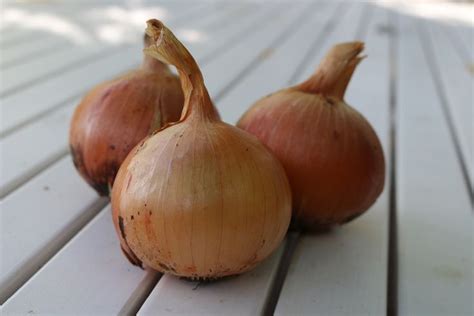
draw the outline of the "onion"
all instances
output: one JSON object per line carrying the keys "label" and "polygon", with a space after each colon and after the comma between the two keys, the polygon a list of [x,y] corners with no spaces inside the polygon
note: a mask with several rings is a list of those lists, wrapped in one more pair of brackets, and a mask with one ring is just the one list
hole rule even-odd
{"label": "onion", "polygon": [[83,99],[76,109],[71,122],[69,142],[74,164],[81,175],[100,195],[108,195],[118,169],[130,150],[146,136],[166,123],[175,121],[179,119],[183,104],[183,95],[178,77],[171,73],[168,66],[151,57],[145,57],[141,67],[115,79],[101,84],[90,91]]}
{"label": "onion", "polygon": [[282,163],[288,176],[293,194],[293,219],[296,225],[309,230],[325,229],[333,225],[347,222],[358,216],[368,209],[382,192],[384,185],[385,169],[383,152],[379,139],[369,123],[362,115],[344,101],[344,94],[354,70],[363,57],[358,57],[364,46],[360,41],[336,45],[332,48],[315,73],[306,81],[296,86],[281,90],[258,101],[243,115],[237,125],[241,128],[255,135],[268,146]]}
{"label": "onion", "polygon": [[281,242],[288,228],[291,216],[291,190],[282,166],[278,161],[254,136],[221,121],[211,101],[198,66],[191,55],[166,27],[159,20],[149,20],[147,32],[156,44],[145,49],[146,54],[176,66],[179,72],[185,96],[185,104],[180,121],[164,128],[146,139],[131,152],[120,168],[112,192],[112,206],[114,223],[123,248],[127,255],[147,267],[163,272],[194,279],[212,279],[241,273],[250,270],[274,251]]}

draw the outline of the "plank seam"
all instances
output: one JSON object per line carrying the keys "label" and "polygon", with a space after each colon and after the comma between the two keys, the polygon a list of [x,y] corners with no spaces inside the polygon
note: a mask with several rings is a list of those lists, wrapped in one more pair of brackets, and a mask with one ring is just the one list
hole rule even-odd
{"label": "plank seam", "polygon": [[86,90],[79,93],[66,98],[66,99],[61,101],[47,109],[36,114],[26,119],[7,129],[0,133],[0,140],[31,124],[49,115],[50,114],[55,112],[60,109],[64,108],[69,105],[73,101],[78,98],[88,90]]}
{"label": "plank seam", "polygon": [[123,308],[119,311],[118,315],[137,315],[139,310],[151,293],[164,274],[150,270],[145,278],[139,284],[135,290],[131,294],[127,302],[125,303]]}
{"label": "plank seam", "polygon": [[4,48],[6,46],[11,45],[15,45],[15,43],[23,41],[28,40],[31,38],[33,38],[39,34],[31,33],[27,33],[25,34],[20,34],[20,35],[2,42],[0,42],[0,48]]}
{"label": "plank seam", "polygon": [[5,185],[2,189],[0,193],[0,199],[2,199],[23,185],[27,182],[32,178],[41,173],[47,168],[49,167],[57,161],[66,156],[69,152],[68,148],[63,148],[40,163],[32,168],[31,172],[25,174],[15,179],[9,184]]}
{"label": "plank seam", "polygon": [[6,70],[9,68],[20,65],[22,61],[30,59],[30,60],[34,57],[39,57],[44,56],[52,51],[61,50],[68,48],[69,44],[66,42],[60,41],[37,51],[34,51],[22,56],[15,56],[18,58],[15,58],[6,63],[2,64],[1,67],[2,70]]}
{"label": "plank seam", "polygon": [[85,208],[86,210],[79,215],[76,219],[62,229],[55,237],[54,242],[50,241],[45,247],[47,250],[42,249],[38,252],[34,253],[26,259],[27,263],[21,265],[12,278],[6,279],[7,287],[2,289],[0,296],[0,304],[3,304],[29,280],[34,275],[44,266],[73,238],[94,218],[99,214],[102,209],[107,205],[107,201],[103,198],[98,198]]}
{"label": "plank seam", "polygon": [[389,158],[390,162],[389,173],[389,211],[388,244],[387,257],[388,255],[387,288],[387,316],[398,316],[398,243],[397,210],[397,180],[396,176],[397,164],[396,148],[398,143],[397,138],[397,82],[398,78],[397,74],[398,60],[398,36],[399,32],[398,23],[395,13],[390,13],[391,34],[389,44],[389,131]]}
{"label": "plank seam", "polygon": [[278,264],[277,271],[274,279],[270,287],[270,292],[265,303],[262,315],[267,316],[275,315],[274,314],[279,297],[290,266],[291,258],[292,258],[300,237],[300,232],[289,232],[288,237],[287,243],[284,248],[282,256]]}

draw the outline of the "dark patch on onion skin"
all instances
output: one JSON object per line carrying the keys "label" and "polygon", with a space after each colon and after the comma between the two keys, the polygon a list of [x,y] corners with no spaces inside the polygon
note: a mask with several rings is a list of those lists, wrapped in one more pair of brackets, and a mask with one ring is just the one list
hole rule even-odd
{"label": "dark patch on onion skin", "polygon": [[364,211],[359,213],[353,214],[351,215],[346,218],[342,221],[341,220],[341,224],[344,224],[349,222],[357,218],[366,212]]}
{"label": "dark patch on onion skin", "polygon": [[327,233],[331,231],[334,224],[321,223],[314,220],[311,224],[307,219],[305,220],[297,220],[293,215],[290,223],[289,230],[289,231],[296,232],[302,232],[314,234],[320,234]]}
{"label": "dark patch on onion skin", "polygon": [[103,183],[91,182],[88,181],[88,182],[95,190],[100,196],[109,196],[110,193],[109,186],[107,183]]}
{"label": "dark patch on onion skin", "polygon": [[122,238],[125,240],[126,240],[126,236],[124,226],[124,221],[122,216],[119,216],[118,219],[119,228],[121,233]]}
{"label": "dark patch on onion skin", "polygon": [[[143,269],[143,265],[142,263],[133,252],[128,245],[126,239],[126,237],[124,225],[124,220],[122,216],[118,216],[118,224],[121,236],[123,240],[122,242],[127,246],[128,251],[125,250],[122,244],[120,246],[123,253],[129,261],[130,263]],[[133,215],[132,218],[133,220]]]}
{"label": "dark patch on onion skin", "polygon": [[130,174],[128,181],[127,182],[126,189],[127,191],[129,187],[132,179],[132,175]]}
{"label": "dark patch on onion skin", "polygon": [[83,159],[82,154],[80,155],[79,153],[82,153],[82,150],[76,150],[76,148],[70,144],[69,147],[73,161],[74,166],[78,169],[79,169],[79,167],[83,165]]}
{"label": "dark patch on onion skin", "polygon": [[330,103],[328,104],[333,106],[338,102],[334,100],[333,99],[329,97],[325,100],[327,100],[327,103]]}
{"label": "dark patch on onion skin", "polygon": [[170,272],[176,273],[176,269],[175,271],[174,267],[166,265],[167,264],[162,263],[158,263],[158,264],[163,271],[163,272],[167,272],[172,271]]}
{"label": "dark patch on onion skin", "polygon": [[340,225],[345,224],[357,218],[366,212],[364,211],[354,214],[352,214],[341,220],[337,222],[322,222],[315,220],[311,221],[308,219],[304,219],[296,220],[293,215],[290,225],[289,231],[309,233],[310,234],[320,234],[329,233],[333,227]]}
{"label": "dark patch on onion skin", "polygon": [[191,282],[207,283],[212,283],[233,278],[237,276],[239,274],[233,274],[235,275],[221,276],[212,276],[214,277],[208,276],[199,276],[195,275],[187,277],[188,276],[180,276],[179,278],[186,281]]}
{"label": "dark patch on onion skin", "polygon": [[143,270],[144,269],[143,264],[136,256],[131,250],[128,246],[128,248],[131,254],[124,249],[122,245],[120,246],[123,253],[128,260],[131,264],[139,267]]}
{"label": "dark patch on onion skin", "polygon": [[96,175],[92,175],[88,170],[85,165],[84,160],[83,150],[81,146],[74,146],[70,143],[70,150],[74,165],[80,174],[86,181],[90,186],[94,188],[97,193],[101,196],[109,196],[110,190],[120,165],[117,161],[110,161],[102,165],[99,172],[98,171]]}

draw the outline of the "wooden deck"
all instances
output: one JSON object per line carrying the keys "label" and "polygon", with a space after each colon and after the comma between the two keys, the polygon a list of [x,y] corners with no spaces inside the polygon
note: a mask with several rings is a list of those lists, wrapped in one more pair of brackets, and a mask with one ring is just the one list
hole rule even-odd
{"label": "wooden deck", "polygon": [[[473,315],[473,191],[473,89],[474,45],[473,24],[426,16],[404,4],[375,2],[268,1],[264,2],[148,1],[141,5],[122,2],[75,2],[71,0],[42,4],[3,5],[0,26],[0,156],[1,166],[0,189],[0,314],[5,315],[29,314],[88,315],[138,314],[150,315]],[[224,120],[233,124],[256,99],[271,92],[303,80],[314,70],[324,54],[334,43],[356,39],[365,40],[367,58],[359,65],[345,99],[365,115],[373,125],[382,141],[387,161],[387,179],[385,191],[372,208],[360,218],[327,234],[311,235],[289,234],[280,248],[255,270],[241,276],[209,284],[184,281],[171,276],[144,271],[130,265],[120,252],[107,200],[99,197],[83,181],[74,169],[68,149],[67,139],[70,117],[81,96],[94,85],[139,65],[141,58],[141,41],[146,18],[162,18],[188,47],[200,64],[209,90]],[[473,6],[449,4],[461,12],[474,14]]]}

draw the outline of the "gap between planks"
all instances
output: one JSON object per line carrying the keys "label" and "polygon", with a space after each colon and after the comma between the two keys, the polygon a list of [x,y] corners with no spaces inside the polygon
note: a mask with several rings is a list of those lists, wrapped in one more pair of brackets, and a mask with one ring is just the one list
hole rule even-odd
{"label": "gap between planks", "polygon": [[397,316],[398,312],[397,308],[398,304],[398,271],[397,212],[397,182],[396,177],[397,161],[396,157],[398,116],[397,115],[397,94],[398,42],[398,36],[399,32],[398,25],[398,21],[395,13],[390,12],[389,17],[389,24],[390,26],[388,30],[390,38],[389,43],[389,122],[389,161],[390,165],[389,172],[389,221],[388,244],[388,249],[387,253],[388,259],[387,286],[387,316]]}

